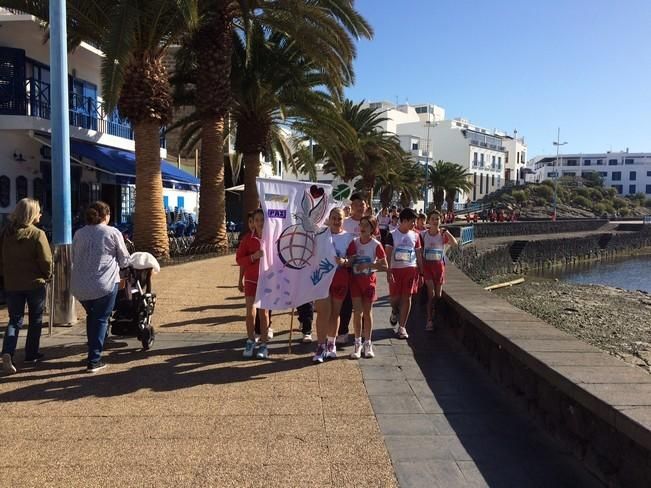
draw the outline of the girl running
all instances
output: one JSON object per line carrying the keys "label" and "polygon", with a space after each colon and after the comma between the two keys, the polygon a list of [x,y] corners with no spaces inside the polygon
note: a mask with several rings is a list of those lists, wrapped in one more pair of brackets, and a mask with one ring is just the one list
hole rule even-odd
{"label": "girl running", "polygon": [[374,354],[371,340],[373,323],[372,309],[373,303],[376,299],[376,271],[387,271],[386,255],[381,243],[372,237],[377,226],[377,220],[372,217],[363,217],[360,222],[360,236],[349,245],[348,254],[352,262],[351,294],[353,303],[355,340],[354,349],[350,356],[353,359],[359,359],[362,354],[367,358],[373,358]]}
{"label": "girl running", "polygon": [[441,215],[438,211],[434,211],[429,214],[429,223],[430,227],[428,231],[421,233],[421,242],[423,249],[423,255],[424,259],[423,272],[427,289],[427,318],[426,331],[433,331],[433,308],[438,310],[438,306],[441,296],[445,273],[445,260],[444,256],[445,246],[449,244],[455,246],[458,244],[456,239],[449,231],[440,228]]}
{"label": "girl running", "polygon": [[350,263],[346,256],[350,244],[355,236],[343,229],[344,211],[337,207],[329,213],[328,224],[336,254],[336,260],[337,268],[330,287],[330,297],[322,300],[317,300],[317,319],[316,323],[318,340],[317,349],[312,361],[321,363],[326,359],[334,359],[337,355],[335,340],[339,325],[339,317],[343,301],[348,293],[350,284]]}
{"label": "girl running", "polygon": [[[255,335],[255,320],[256,310],[254,306],[259,270],[259,261],[264,255],[261,238],[264,224],[264,213],[262,209],[258,209],[253,212],[253,231],[245,236],[238,247],[236,255],[236,261],[244,270],[244,289],[246,308],[246,325],[248,338],[246,342],[243,357],[252,358],[256,346]],[[265,310],[259,310],[260,328],[260,342],[255,356],[260,359],[266,359],[268,355],[267,339],[268,335],[268,316]]]}
{"label": "girl running", "polygon": [[426,223],[427,218],[425,214],[421,213],[419,213],[417,217],[415,228],[414,230],[419,233],[427,230]]}

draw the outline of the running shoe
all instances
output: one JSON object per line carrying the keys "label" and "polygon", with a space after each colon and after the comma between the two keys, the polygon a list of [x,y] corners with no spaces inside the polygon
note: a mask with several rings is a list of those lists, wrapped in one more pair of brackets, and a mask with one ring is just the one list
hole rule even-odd
{"label": "running shoe", "polygon": [[336,359],[337,355],[337,350],[335,342],[331,342],[327,344],[326,360],[327,359]]}
{"label": "running shoe", "polygon": [[13,374],[15,374],[17,371],[12,361],[12,356],[8,353],[4,353],[6,354],[2,354],[2,364],[4,373],[8,375]]}
{"label": "running shoe", "polygon": [[394,309],[392,307],[392,310],[389,321],[392,326],[396,326],[398,322],[398,312]]}
{"label": "running shoe", "polygon": [[362,345],[361,341],[355,341],[354,345],[354,349],[350,356],[351,359],[361,359]]}
{"label": "running shoe", "polygon": [[91,373],[95,373],[107,367],[107,364],[101,361],[98,361],[93,363],[89,363],[87,367],[87,372]]}
{"label": "running shoe", "polygon": [[274,336],[274,332],[272,328],[270,326],[268,329],[267,335],[267,339],[268,341],[272,340]]}
{"label": "running shoe", "polygon": [[249,339],[247,339],[244,350],[243,355],[244,358],[252,358],[253,356],[254,349],[256,345],[256,341]]}
{"label": "running shoe", "polygon": [[426,331],[430,332],[434,330],[433,322],[432,320],[428,320],[425,329]]}
{"label": "running shoe", "polygon": [[266,343],[262,343],[258,348],[256,354],[256,358],[259,359],[267,359],[269,355],[268,351],[268,347]]}
{"label": "running shoe", "polygon": [[407,339],[409,336],[405,328],[405,327],[400,326],[397,333],[399,339]]}
{"label": "running shoe", "polygon": [[365,358],[374,358],[375,356],[373,349],[372,343],[369,341],[365,341],[363,345],[363,354]]}
{"label": "running shoe", "polygon": [[28,363],[37,363],[43,361],[45,356],[43,353],[38,353],[33,357],[25,358],[25,362]]}
{"label": "running shoe", "polygon": [[317,349],[312,359],[314,363],[315,362],[318,363],[323,363],[326,357],[327,352],[325,344],[318,344]]}
{"label": "running shoe", "polygon": [[336,344],[342,345],[346,345],[348,342],[348,334],[341,334],[336,337]]}
{"label": "running shoe", "polygon": [[302,342],[305,343],[312,343],[313,341],[312,335],[308,333],[309,334],[303,334]]}

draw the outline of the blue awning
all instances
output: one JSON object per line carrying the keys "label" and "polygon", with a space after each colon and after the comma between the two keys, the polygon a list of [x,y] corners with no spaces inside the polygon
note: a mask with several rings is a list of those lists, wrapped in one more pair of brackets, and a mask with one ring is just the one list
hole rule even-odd
{"label": "blue awning", "polygon": [[[136,164],[135,153],[128,151],[79,141],[70,139],[70,151],[72,156],[80,156],[92,160],[98,168],[115,175],[124,177],[135,178],[136,170]],[[177,183],[182,185],[199,186],[199,179],[161,159],[161,171],[163,181],[169,183]]]}

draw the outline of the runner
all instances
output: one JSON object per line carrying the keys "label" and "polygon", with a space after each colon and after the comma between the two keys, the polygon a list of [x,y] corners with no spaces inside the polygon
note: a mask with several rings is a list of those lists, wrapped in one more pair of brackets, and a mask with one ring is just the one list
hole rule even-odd
{"label": "runner", "polygon": [[372,307],[376,298],[376,271],[387,271],[386,255],[381,243],[372,237],[377,225],[376,219],[369,217],[363,217],[360,222],[360,236],[351,243],[348,249],[348,254],[353,261],[351,284],[351,293],[353,304],[355,337],[354,350],[351,354],[351,359],[359,359],[362,354],[367,358],[375,357],[371,341],[373,324]]}
{"label": "runner", "polygon": [[[237,263],[244,268],[244,289],[246,308],[246,325],[248,338],[246,342],[243,357],[252,358],[256,347],[255,334],[255,318],[256,310],[254,306],[259,270],[259,261],[264,254],[261,239],[264,222],[264,214],[261,208],[253,211],[253,219],[254,231],[246,235],[238,247],[236,255]],[[267,345],[268,335],[268,316],[265,310],[260,310],[260,340],[256,355],[260,359],[268,358],[268,349]]]}
{"label": "runner", "polygon": [[378,225],[380,232],[381,238],[381,242],[384,246],[389,230],[389,225],[391,222],[391,217],[387,207],[383,207],[380,213],[377,218]]}
{"label": "runner", "polygon": [[349,293],[350,279],[350,263],[346,256],[350,244],[354,237],[343,229],[344,213],[342,209],[336,208],[329,213],[328,224],[336,254],[337,268],[330,287],[330,297],[317,301],[317,348],[312,361],[321,363],[326,359],[333,359],[337,357],[335,340],[338,327],[338,323],[343,301]]}
{"label": "runner", "polygon": [[423,267],[425,283],[427,287],[427,318],[426,331],[433,331],[433,322],[432,317],[433,307],[436,311],[439,305],[444,281],[445,269],[445,246],[448,244],[456,246],[458,243],[454,236],[453,237],[447,229],[440,229],[441,215],[438,211],[434,211],[429,214],[429,223],[430,227],[428,231],[421,233],[421,242],[423,249],[423,253],[424,263]]}
{"label": "runner", "polygon": [[427,230],[426,222],[427,218],[425,214],[421,213],[419,213],[417,217],[415,228],[414,230],[420,233]]}
{"label": "runner", "polygon": [[404,339],[408,338],[406,326],[411,306],[411,296],[417,292],[419,270],[422,275],[422,265],[421,244],[419,235],[412,230],[417,216],[413,209],[405,208],[400,213],[400,223],[398,228],[391,232],[387,239],[386,250],[388,265],[387,277],[389,285],[390,297],[392,309],[390,323],[394,326],[399,323],[397,334],[399,338]]}

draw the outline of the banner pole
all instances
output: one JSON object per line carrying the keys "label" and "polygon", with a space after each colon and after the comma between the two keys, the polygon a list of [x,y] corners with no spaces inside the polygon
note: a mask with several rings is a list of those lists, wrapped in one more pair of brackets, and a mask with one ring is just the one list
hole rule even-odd
{"label": "banner pole", "polygon": [[288,353],[291,354],[292,350],[292,335],[293,331],[294,315],[295,310],[293,307],[291,311],[289,334]]}

